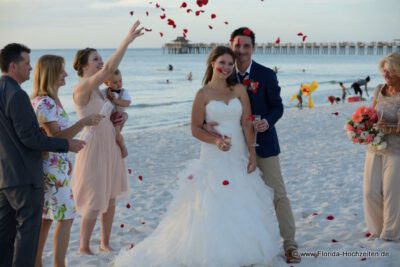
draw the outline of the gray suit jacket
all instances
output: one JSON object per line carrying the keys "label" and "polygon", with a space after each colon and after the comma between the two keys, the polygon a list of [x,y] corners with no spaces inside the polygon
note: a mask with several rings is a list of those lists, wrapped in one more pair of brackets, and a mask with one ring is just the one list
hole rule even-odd
{"label": "gray suit jacket", "polygon": [[15,80],[8,76],[2,76],[0,79],[0,189],[31,184],[36,187],[43,187],[43,182],[42,151],[63,152],[68,152],[68,141],[64,139],[48,137],[41,132],[39,126],[37,119],[27,94],[19,85]]}

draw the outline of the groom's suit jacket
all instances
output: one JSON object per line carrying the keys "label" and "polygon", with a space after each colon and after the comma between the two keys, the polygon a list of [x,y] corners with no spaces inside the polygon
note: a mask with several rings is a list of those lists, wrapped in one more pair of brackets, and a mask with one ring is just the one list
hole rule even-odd
{"label": "groom's suit jacket", "polygon": [[41,151],[68,152],[68,142],[66,139],[50,138],[41,133],[37,119],[26,92],[22,90],[18,83],[10,77],[3,75],[0,79],[0,190],[11,187],[31,185],[39,188],[43,186],[43,161]]}
{"label": "groom's suit jacket", "polygon": [[[283,106],[280,94],[281,89],[278,84],[277,76],[273,70],[257,63],[253,60],[250,71],[249,77],[250,81],[259,83],[258,88],[256,93],[250,90],[247,90],[250,99],[252,114],[261,115],[261,118],[267,120],[269,124],[268,130],[262,133],[257,133],[257,142],[259,145],[256,149],[257,155],[264,158],[278,155],[280,151],[279,143],[275,127],[275,123],[283,116]],[[237,79],[236,73],[234,73],[235,79]]]}

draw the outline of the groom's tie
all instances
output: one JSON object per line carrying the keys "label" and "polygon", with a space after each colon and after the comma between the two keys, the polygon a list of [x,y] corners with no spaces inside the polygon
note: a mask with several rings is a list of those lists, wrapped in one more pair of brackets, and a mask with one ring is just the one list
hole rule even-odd
{"label": "groom's tie", "polygon": [[246,71],[243,75],[238,72],[237,74],[239,78],[240,83],[243,83],[244,78],[249,74],[247,73]]}

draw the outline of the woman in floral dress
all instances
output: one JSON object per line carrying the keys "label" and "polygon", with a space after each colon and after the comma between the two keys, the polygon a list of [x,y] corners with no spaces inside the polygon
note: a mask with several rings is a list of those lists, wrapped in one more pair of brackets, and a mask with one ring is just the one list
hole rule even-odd
{"label": "woman in floral dress", "polygon": [[[55,153],[51,152],[43,155],[44,185],[45,194],[41,229],[38,250],[36,260],[36,267],[42,266],[42,254],[49,230],[53,221],[57,221],[57,223],[53,238],[54,248],[54,266],[65,266],[65,257],[68,246],[70,231],[75,213],[75,206],[70,185],[70,176],[72,168],[71,163],[68,157],[68,153]],[[83,127],[98,124],[103,116],[96,114],[90,115],[80,120],[69,128],[69,116],[64,110],[58,96],[58,91],[61,86],[65,85],[65,78],[67,74],[64,69],[64,58],[53,55],[43,55],[38,61],[35,67],[34,76],[34,86],[32,104],[36,113],[39,123],[48,136],[52,136],[66,138],[73,138]]]}

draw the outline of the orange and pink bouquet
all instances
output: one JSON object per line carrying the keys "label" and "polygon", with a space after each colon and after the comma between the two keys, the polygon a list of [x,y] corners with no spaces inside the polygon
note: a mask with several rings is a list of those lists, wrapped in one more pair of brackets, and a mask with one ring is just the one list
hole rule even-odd
{"label": "orange and pink bouquet", "polygon": [[347,135],[353,143],[364,144],[375,146],[378,149],[383,149],[386,147],[386,143],[384,140],[384,135],[375,125],[378,121],[378,117],[375,109],[371,107],[361,106],[352,114],[352,118],[348,120],[345,126],[345,128]]}

